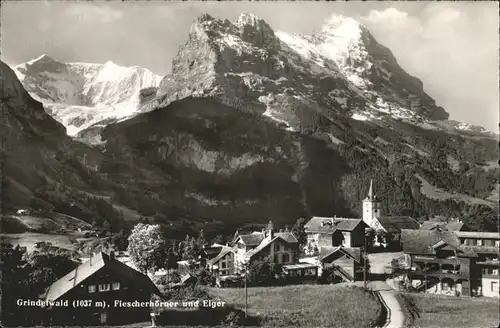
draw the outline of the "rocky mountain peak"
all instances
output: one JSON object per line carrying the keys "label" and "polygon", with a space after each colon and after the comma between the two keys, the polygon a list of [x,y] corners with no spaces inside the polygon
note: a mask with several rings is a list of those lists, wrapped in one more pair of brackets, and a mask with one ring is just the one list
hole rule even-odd
{"label": "rocky mountain peak", "polygon": [[273,30],[270,25],[265,22],[265,21],[254,14],[248,13],[242,13],[238,18],[234,25],[239,28],[239,35],[243,41],[253,44],[258,47],[263,47],[276,46],[277,42],[276,37]]}

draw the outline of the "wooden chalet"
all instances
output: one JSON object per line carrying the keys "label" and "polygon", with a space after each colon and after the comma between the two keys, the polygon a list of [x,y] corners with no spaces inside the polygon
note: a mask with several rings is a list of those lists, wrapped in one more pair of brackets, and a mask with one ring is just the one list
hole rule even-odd
{"label": "wooden chalet", "polygon": [[305,229],[307,236],[306,254],[312,255],[318,252],[321,247],[332,247],[336,246],[353,247],[359,247],[364,245],[365,233],[365,229],[369,226],[361,219],[329,217],[312,217],[305,225]]}
{"label": "wooden chalet", "polygon": [[430,230],[437,229],[438,227],[442,229],[443,230],[456,231],[461,231],[465,229],[464,223],[458,220],[446,221],[439,221],[427,220],[422,223],[420,229],[425,230]]}
{"label": "wooden chalet", "polygon": [[249,263],[253,261],[269,259],[272,263],[285,264],[291,264],[297,262],[298,260],[300,250],[298,241],[291,232],[276,232],[272,229],[266,231],[265,237],[258,246],[245,253],[243,257],[245,262]]}
{"label": "wooden chalet", "polygon": [[341,247],[343,246],[332,247],[326,246],[328,247],[321,247],[320,250],[319,259],[321,267],[321,274],[324,270],[331,269],[333,274],[338,277],[338,280],[343,281],[358,281],[363,279],[364,260],[361,252],[361,248]]}
{"label": "wooden chalet", "polygon": [[[149,320],[150,307],[116,307],[114,303],[117,299],[123,302],[144,301],[149,301],[154,294],[163,296],[148,276],[115,259],[113,251],[108,255],[100,251],[72,271],[52,284],[41,297],[45,302],[67,301],[71,308],[63,307],[49,307],[49,325],[73,325],[77,326],[107,324],[118,324],[131,323],[143,320]],[[73,301],[91,303],[90,306],[73,307]]]}
{"label": "wooden chalet", "polygon": [[469,296],[489,296],[498,297],[499,293],[498,289],[499,283],[498,271],[499,267],[498,245],[500,244],[500,234],[495,233],[450,231],[438,228],[427,230],[403,230],[401,237],[403,251],[411,257],[411,269],[408,274],[409,282],[418,291],[424,291],[428,293],[440,293]]}
{"label": "wooden chalet", "polygon": [[375,230],[382,230],[388,234],[387,240],[378,240],[378,242],[387,245],[385,246],[391,245],[400,246],[400,241],[401,231],[404,229],[419,229],[420,225],[418,221],[411,217],[407,216],[381,216],[373,219],[376,227]]}
{"label": "wooden chalet", "polygon": [[227,246],[223,246],[218,254],[213,258],[207,261],[207,267],[209,271],[213,274],[217,276],[223,276],[230,275],[234,274],[235,270],[234,262],[235,260],[235,248]]}

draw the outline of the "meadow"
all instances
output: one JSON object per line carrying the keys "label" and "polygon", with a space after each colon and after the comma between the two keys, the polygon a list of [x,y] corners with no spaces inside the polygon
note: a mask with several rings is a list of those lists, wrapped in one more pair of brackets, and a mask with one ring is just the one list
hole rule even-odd
{"label": "meadow", "polygon": [[[259,317],[261,326],[284,327],[296,326],[307,327],[355,328],[372,327],[378,319],[381,313],[381,307],[376,298],[370,293],[358,287],[342,284],[335,285],[298,285],[278,287],[260,287],[248,289],[248,316]],[[208,292],[217,299],[222,300],[239,309],[245,309],[245,293],[243,288],[210,288]]]}
{"label": "meadow", "polygon": [[406,327],[425,328],[495,328],[499,327],[499,316],[500,311],[499,304],[499,299],[484,297],[477,298],[445,296],[441,295],[404,293],[400,295],[401,302],[406,305],[409,312],[413,313],[413,320],[407,322]]}

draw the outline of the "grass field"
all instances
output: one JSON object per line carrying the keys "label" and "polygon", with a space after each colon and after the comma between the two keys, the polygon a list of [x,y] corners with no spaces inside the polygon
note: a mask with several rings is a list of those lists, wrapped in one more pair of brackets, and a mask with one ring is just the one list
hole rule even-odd
{"label": "grass field", "polygon": [[[372,327],[379,317],[381,309],[380,305],[373,295],[359,288],[343,284],[335,285],[301,285],[278,287],[248,288],[248,306],[249,316],[256,316],[260,318],[263,326],[284,327],[296,326],[309,327],[367,328]],[[210,288],[209,293],[221,300],[225,301],[239,309],[244,309],[244,289],[226,288]]]}
{"label": "grass field", "polygon": [[415,318],[411,327],[428,328],[495,328],[499,327],[500,308],[498,299],[482,297],[483,298],[460,298],[440,295],[440,296],[428,294],[403,294],[404,298],[408,299],[414,304],[409,306],[415,310]]}

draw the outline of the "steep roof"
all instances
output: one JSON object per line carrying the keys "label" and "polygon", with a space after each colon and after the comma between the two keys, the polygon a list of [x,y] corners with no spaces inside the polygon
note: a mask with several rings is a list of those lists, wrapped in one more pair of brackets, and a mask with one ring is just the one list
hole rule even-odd
{"label": "steep roof", "polygon": [[336,230],[345,231],[351,231],[355,229],[362,221],[362,219],[347,218],[317,217],[312,217],[305,225],[306,232],[316,232],[328,234],[333,234]]}
{"label": "steep roof", "polygon": [[43,298],[47,301],[55,301],[73,289],[85,280],[105,267],[107,267],[114,273],[127,279],[134,280],[136,282],[135,286],[140,286],[156,294],[161,295],[161,294],[150,278],[136,270],[102,252],[99,252],[87,261],[81,264],[75,269],[52,284],[47,290]]}
{"label": "steep roof", "polygon": [[253,233],[241,235],[240,234],[237,238],[241,239],[246,246],[256,246],[260,244],[264,238],[264,234],[260,232],[253,232]]}
{"label": "steep roof", "polygon": [[319,257],[320,261],[322,261],[332,255],[338,252],[340,252],[352,258],[359,263],[361,262],[361,250],[358,246],[358,248],[351,248],[339,246],[335,247],[329,246],[323,246],[325,247],[320,247],[319,252]]}
{"label": "steep roof", "polygon": [[427,220],[429,221],[424,221],[421,225],[420,229],[425,230],[429,230],[436,229],[438,226],[444,229],[446,229],[450,231],[460,231],[464,225],[462,222],[458,221],[453,221],[445,222],[435,221]]}
{"label": "steep roof", "polygon": [[226,246],[223,246],[221,250],[217,256],[207,261],[207,264],[212,265],[216,263],[220,260],[226,255],[231,252],[235,252],[234,248]]}
{"label": "steep roof", "polygon": [[279,239],[287,243],[298,243],[298,241],[292,233],[288,232],[284,232],[280,233],[275,233],[274,237],[272,238],[265,238],[255,249],[248,251],[245,255],[246,258],[250,258],[257,254],[274,242]]}
{"label": "steep roof", "polygon": [[392,233],[397,233],[404,229],[420,229],[420,224],[416,220],[408,216],[384,216],[376,218],[386,231]]}
{"label": "steep roof", "polygon": [[401,241],[404,253],[413,254],[423,254],[434,255],[439,247],[444,247],[457,251],[459,256],[476,257],[477,253],[472,248],[461,245],[456,233],[451,231],[425,230],[415,230],[403,229],[401,232]]}

